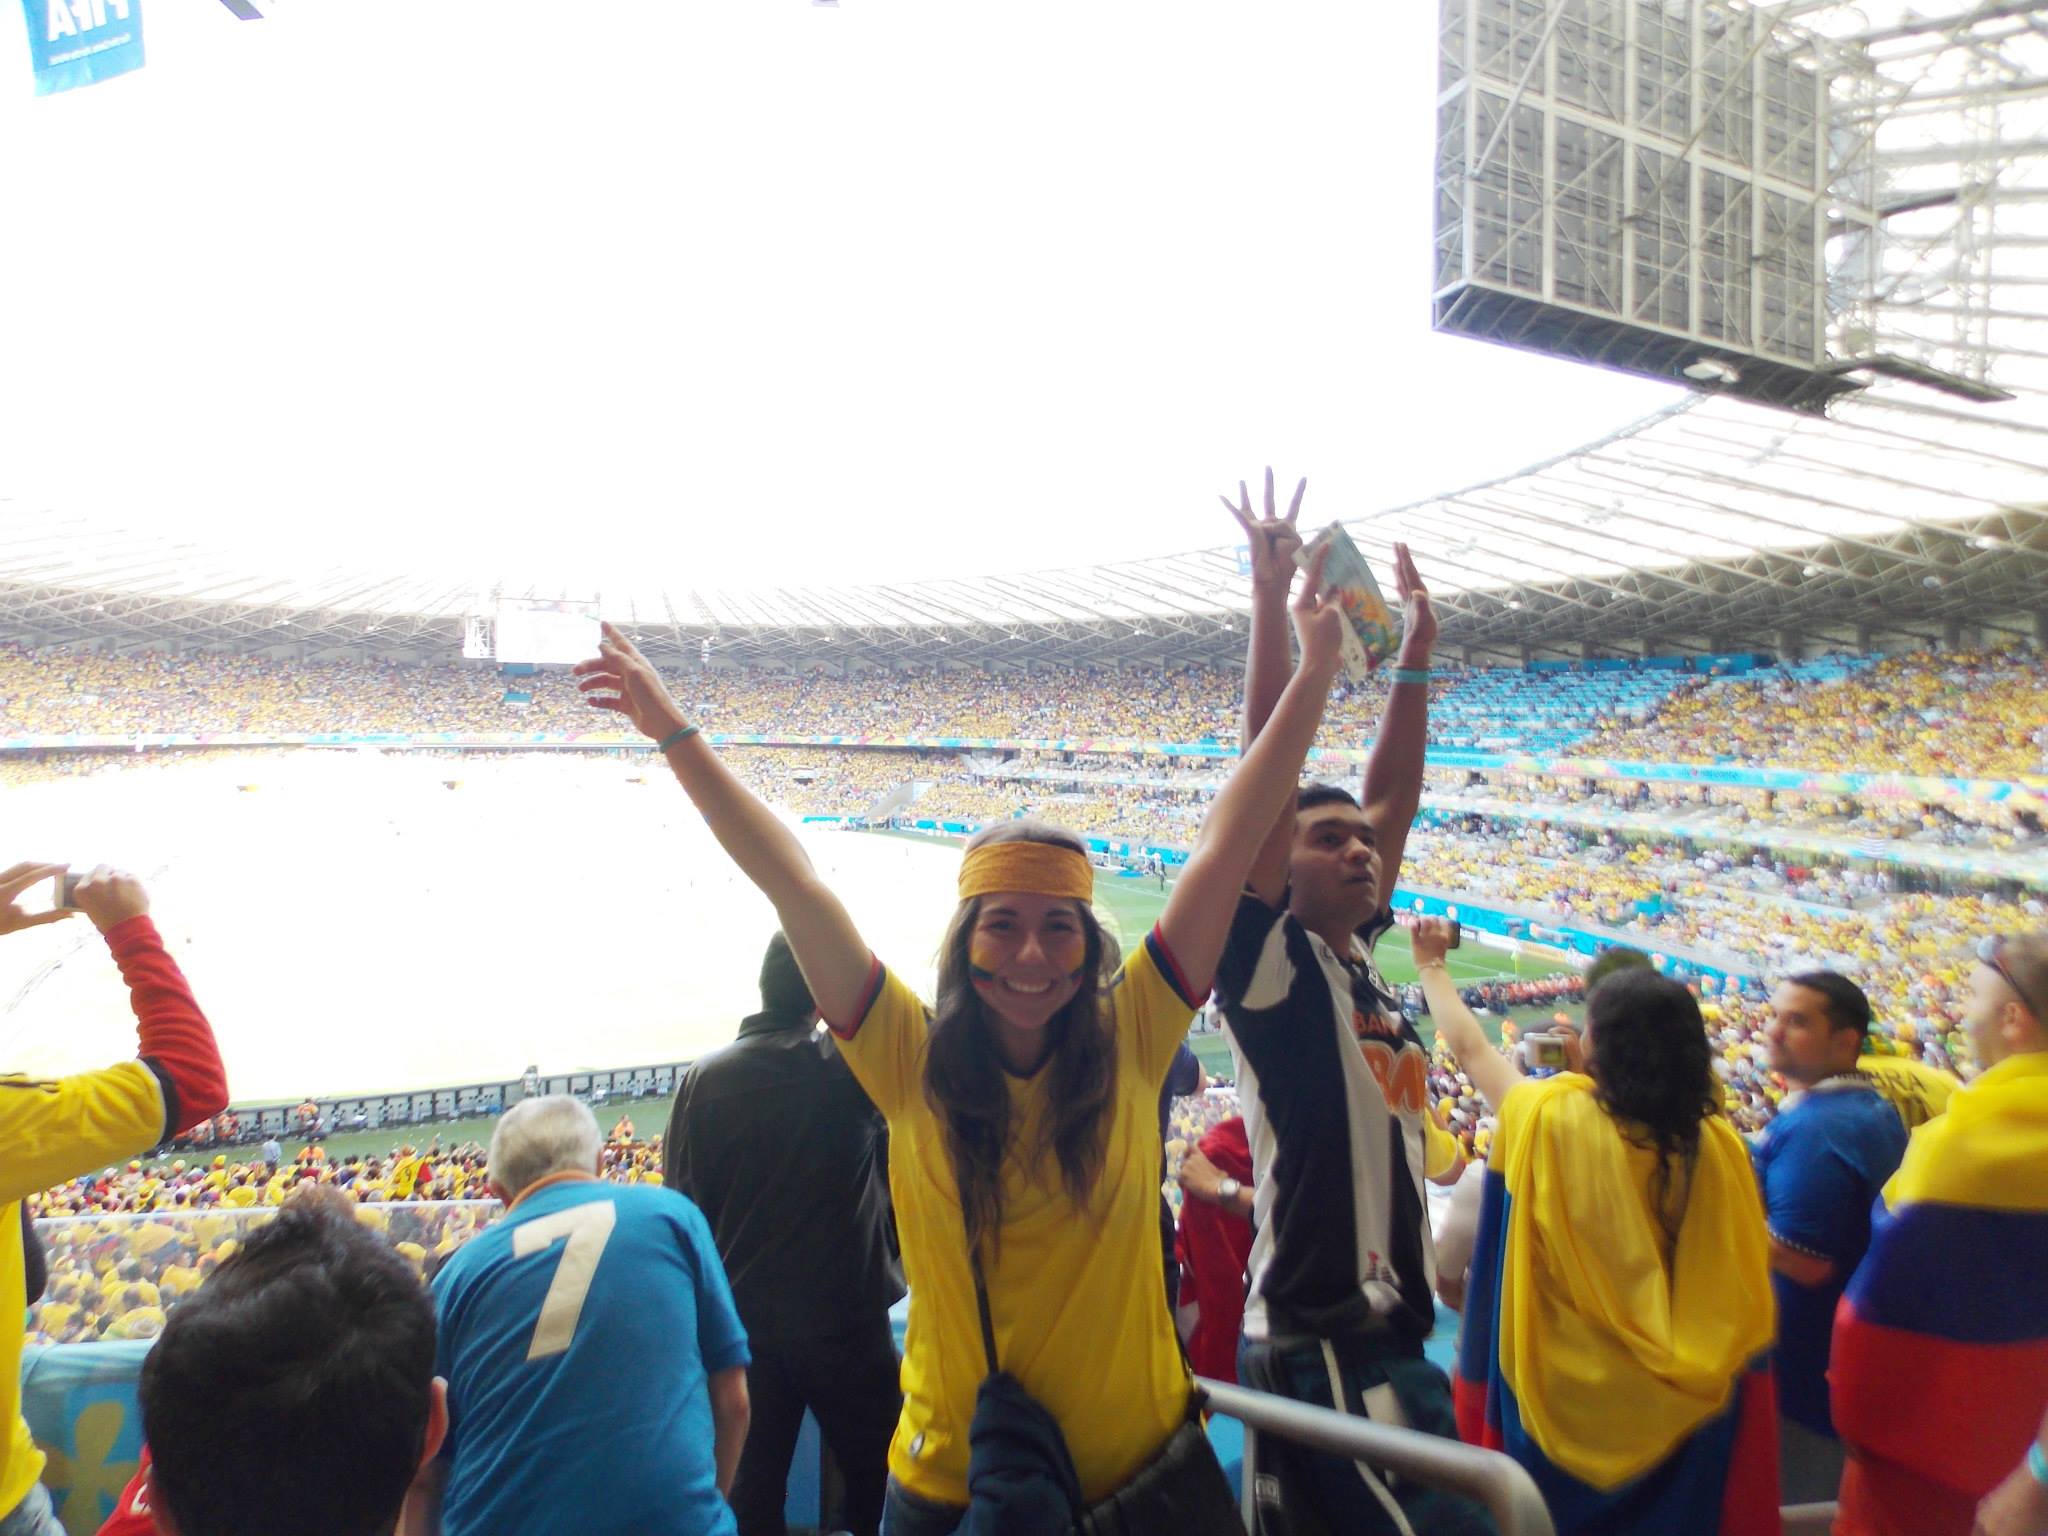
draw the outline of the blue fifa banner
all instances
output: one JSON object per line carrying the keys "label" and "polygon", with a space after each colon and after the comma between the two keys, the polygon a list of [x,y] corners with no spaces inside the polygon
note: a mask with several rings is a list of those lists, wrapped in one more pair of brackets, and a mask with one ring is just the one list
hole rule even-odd
{"label": "blue fifa banner", "polygon": [[22,0],[27,20],[38,96],[87,85],[141,68],[145,63],[140,0]]}

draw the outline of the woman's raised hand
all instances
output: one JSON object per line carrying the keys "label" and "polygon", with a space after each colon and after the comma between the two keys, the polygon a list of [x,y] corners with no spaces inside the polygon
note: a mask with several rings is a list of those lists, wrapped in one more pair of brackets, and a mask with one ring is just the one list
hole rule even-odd
{"label": "woman's raised hand", "polygon": [[621,631],[608,622],[603,624],[599,656],[576,664],[573,670],[586,703],[625,715],[634,727],[653,740],[660,741],[687,723],[678,704],[669,693],[656,670]]}
{"label": "woman's raised hand", "polygon": [[1305,672],[1325,668],[1333,677],[1340,657],[1346,617],[1335,597],[1324,589],[1323,576],[1329,546],[1325,543],[1312,557],[1301,588],[1293,600],[1290,613],[1301,655],[1300,665]]}

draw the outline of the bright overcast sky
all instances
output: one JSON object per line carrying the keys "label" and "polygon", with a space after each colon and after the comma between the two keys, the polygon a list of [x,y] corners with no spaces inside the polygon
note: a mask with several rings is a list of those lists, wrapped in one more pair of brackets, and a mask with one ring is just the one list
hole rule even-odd
{"label": "bright overcast sky", "polygon": [[738,0],[258,0],[272,19],[241,23],[212,0],[142,0],[149,65],[136,75],[36,100],[17,6],[0,15],[0,190],[13,235],[0,248],[0,497],[235,544],[290,572],[339,562],[560,589],[837,582],[1059,566],[1233,541],[1214,493],[1267,463],[1311,479],[1308,519],[1353,516],[1514,469],[1629,421],[1675,394],[1636,380],[1430,334],[1427,316],[1435,5],[1138,3]]}

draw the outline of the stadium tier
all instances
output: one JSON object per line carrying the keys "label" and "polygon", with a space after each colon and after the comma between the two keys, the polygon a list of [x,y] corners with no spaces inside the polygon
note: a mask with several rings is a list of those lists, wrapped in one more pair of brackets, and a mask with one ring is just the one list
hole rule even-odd
{"label": "stadium tier", "polygon": [[[1681,664],[1618,663],[1444,672],[1431,690],[1431,746],[1677,763],[1732,763],[1997,780],[2048,774],[2048,679],[2036,652],[1909,654],[1770,667],[1750,677],[1742,660],[1721,657],[1708,675]],[[601,727],[560,670],[506,677],[491,667],[288,662],[219,654],[125,654],[0,646],[0,737],[482,733],[586,735]],[[968,670],[874,674],[717,669],[671,675],[677,695],[719,732],[844,740],[930,738],[1235,744],[1240,677],[1228,669],[1160,668],[1132,672],[1050,669],[1008,674]],[[1369,738],[1385,696],[1377,680],[1335,694],[1321,739],[1325,747],[1358,748]]]}

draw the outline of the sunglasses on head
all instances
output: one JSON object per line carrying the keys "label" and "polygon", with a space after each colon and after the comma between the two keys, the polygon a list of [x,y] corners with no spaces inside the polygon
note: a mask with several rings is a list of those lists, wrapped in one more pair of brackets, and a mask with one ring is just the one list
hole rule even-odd
{"label": "sunglasses on head", "polygon": [[1983,939],[1977,947],[1976,958],[1996,973],[2014,993],[2026,1009],[2037,1018],[2046,1017],[2001,958],[2005,940],[1996,936]]}

